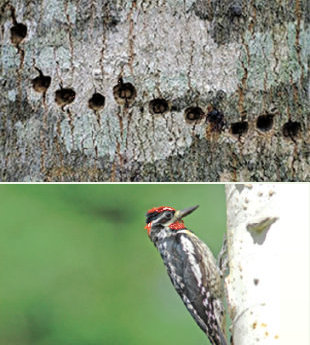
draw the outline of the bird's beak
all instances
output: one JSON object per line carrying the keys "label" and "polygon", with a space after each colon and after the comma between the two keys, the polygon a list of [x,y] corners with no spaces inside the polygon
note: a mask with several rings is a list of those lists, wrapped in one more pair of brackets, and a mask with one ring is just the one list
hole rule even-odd
{"label": "bird's beak", "polygon": [[198,205],[191,207],[181,210],[176,211],[174,216],[175,220],[179,220],[188,215],[194,211],[200,206]]}

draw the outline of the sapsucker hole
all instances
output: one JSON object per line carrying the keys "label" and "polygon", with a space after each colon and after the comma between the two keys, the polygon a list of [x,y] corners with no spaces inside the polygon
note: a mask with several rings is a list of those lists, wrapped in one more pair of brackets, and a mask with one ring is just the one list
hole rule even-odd
{"label": "sapsucker hole", "polygon": [[127,106],[133,103],[137,93],[135,87],[130,83],[123,83],[123,82],[122,78],[120,78],[117,85],[113,87],[113,94],[115,99],[118,104]]}
{"label": "sapsucker hole", "polygon": [[192,124],[197,122],[203,118],[204,114],[203,110],[199,107],[190,107],[185,110],[184,116],[187,123]]}
{"label": "sapsucker hole", "polygon": [[74,90],[70,88],[60,88],[62,89],[58,89],[55,93],[55,100],[58,105],[62,107],[71,103],[74,101],[75,97],[76,94]]}
{"label": "sapsucker hole", "polygon": [[240,17],[242,14],[242,6],[239,4],[232,4],[229,9],[230,13],[232,17]]}
{"label": "sapsucker hole", "polygon": [[206,122],[210,122],[211,125],[213,130],[215,130],[219,132],[221,131],[224,125],[224,117],[223,113],[214,108],[210,111],[209,111],[207,115]]}
{"label": "sapsucker hole", "polygon": [[299,122],[289,120],[289,121],[284,124],[282,129],[284,137],[289,137],[293,138],[297,136],[301,130],[301,126]]}
{"label": "sapsucker hole", "polygon": [[272,129],[273,125],[273,115],[268,114],[266,115],[262,115],[257,118],[256,124],[257,128],[261,131],[266,132]]}
{"label": "sapsucker hole", "polygon": [[166,113],[169,109],[169,107],[168,103],[165,99],[158,98],[151,100],[149,103],[149,109],[150,113],[154,115],[158,114],[162,114]]}
{"label": "sapsucker hole", "polygon": [[44,76],[41,72],[40,75],[32,80],[32,85],[35,91],[40,93],[44,93],[47,90],[51,83],[51,77],[49,76]]}
{"label": "sapsucker hole", "polygon": [[216,93],[216,98],[220,101],[224,100],[226,98],[226,94],[224,90],[218,90]]}
{"label": "sapsucker hole", "polygon": [[254,285],[258,285],[259,281],[259,279],[255,278],[254,281]]}
{"label": "sapsucker hole", "polygon": [[247,133],[248,129],[248,122],[244,121],[240,121],[240,122],[233,123],[231,126],[231,131],[233,135],[237,135],[240,136]]}
{"label": "sapsucker hole", "polygon": [[21,43],[26,36],[27,34],[27,26],[21,23],[16,23],[15,25],[10,28],[11,38],[11,42],[15,45],[17,45]]}
{"label": "sapsucker hole", "polygon": [[90,108],[95,111],[99,110],[103,108],[105,104],[105,97],[99,93],[94,93],[90,99],[89,98],[88,104],[89,108]]}

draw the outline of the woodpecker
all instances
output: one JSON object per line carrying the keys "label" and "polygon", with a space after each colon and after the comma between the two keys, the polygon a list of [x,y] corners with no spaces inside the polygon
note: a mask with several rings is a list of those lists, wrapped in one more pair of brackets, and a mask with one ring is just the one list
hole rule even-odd
{"label": "woodpecker", "polygon": [[208,246],[197,237],[191,230],[187,229],[182,218],[188,215],[198,208],[198,206],[192,207],[177,211],[171,207],[164,206],[152,208],[146,213],[146,224],[145,228],[150,239],[158,250],[163,260],[172,283],[186,307],[198,325],[207,336],[213,345],[228,345],[225,336],[223,296],[223,289],[220,270],[212,253]]}

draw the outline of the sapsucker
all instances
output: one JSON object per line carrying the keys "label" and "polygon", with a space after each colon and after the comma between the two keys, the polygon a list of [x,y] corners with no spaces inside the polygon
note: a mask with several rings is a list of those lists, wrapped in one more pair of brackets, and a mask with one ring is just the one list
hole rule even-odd
{"label": "sapsucker", "polygon": [[146,228],[148,232],[148,236],[157,248],[163,260],[172,283],[177,291],[186,307],[198,325],[208,337],[210,341],[213,345],[226,345],[227,343],[225,336],[223,296],[223,289],[220,272],[215,259],[211,251],[206,244],[199,239],[194,233],[186,228],[182,218],[194,211],[198,206],[193,207],[178,211],[171,207],[167,207],[163,206],[150,209],[146,215]]}

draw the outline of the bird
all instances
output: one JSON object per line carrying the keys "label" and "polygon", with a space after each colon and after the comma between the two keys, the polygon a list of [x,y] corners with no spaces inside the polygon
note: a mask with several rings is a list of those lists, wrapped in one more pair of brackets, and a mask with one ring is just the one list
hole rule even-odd
{"label": "bird", "polygon": [[161,256],[171,281],[175,289],[189,312],[203,332],[207,335],[212,345],[227,345],[227,341],[225,335],[225,309],[223,303],[224,292],[220,270],[212,253],[208,246],[186,227],[182,218],[190,214],[198,208],[198,205],[180,210],[167,206],[154,207],[146,213],[146,224],[145,228],[150,239],[158,250]]}

